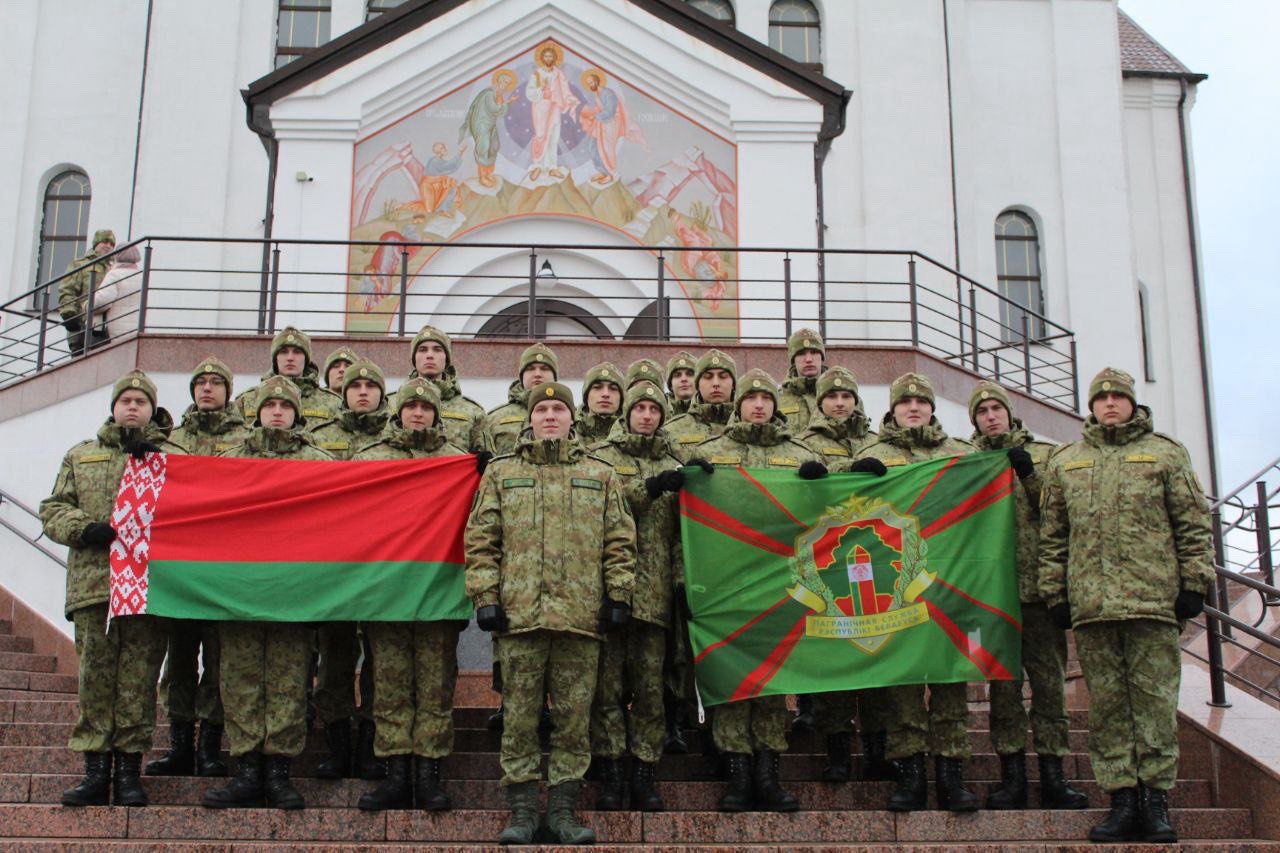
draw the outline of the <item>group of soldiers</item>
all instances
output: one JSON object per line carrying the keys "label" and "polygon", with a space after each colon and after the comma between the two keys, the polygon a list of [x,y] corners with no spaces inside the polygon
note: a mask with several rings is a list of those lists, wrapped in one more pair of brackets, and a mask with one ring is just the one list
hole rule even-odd
{"label": "group of soldiers", "polygon": [[[928,377],[910,372],[892,382],[889,409],[873,432],[852,370],[827,364],[825,342],[809,328],[789,337],[787,378],[781,385],[760,368],[739,374],[733,358],[718,350],[590,369],[578,397],[560,381],[555,351],[540,342],[522,352],[507,403],[487,413],[460,391],[450,337],[428,325],[411,341],[409,378],[391,395],[380,367],[344,346],[317,366],[306,334],[286,327],[272,341],[270,368],[260,385],[233,398],[231,370],[212,356],[191,374],[191,404],[175,430],[146,374],[132,371],[113,386],[111,416],[94,438],[70,449],[41,513],[49,537],[70,547],[66,606],[80,657],[80,714],[69,747],[85,754],[85,778],[62,796],[64,804],[146,805],[139,764],[152,735],[154,687],[164,659],[162,694],[171,723],[171,750],[146,773],[226,775],[219,753],[224,724],[236,770],[229,783],[206,793],[205,806],[304,807],[290,780],[290,762],[304,749],[310,688],[330,747],[320,777],[361,776],[378,782],[358,800],[362,810],[452,807],[439,770],[452,745],[459,622],[284,624],[167,622],[146,616],[107,620],[111,508],[127,458],[158,452],[282,459],[380,460],[474,454],[481,477],[464,536],[466,585],[479,629],[493,633],[503,788],[512,814],[501,843],[531,843],[540,824],[540,728],[549,740],[547,829],[561,843],[589,843],[596,837],[575,812],[589,770],[598,782],[598,809],[662,810],[656,770],[664,752],[682,752],[693,691],[677,501],[688,466],[790,469],[806,480],[844,471],[877,478],[893,467],[985,450],[1004,451],[1016,476],[1016,546],[1024,670],[1032,692],[1028,717],[1021,680],[991,683],[991,733],[1002,777],[985,802],[988,809],[1027,807],[1026,730],[1039,760],[1040,804],[1049,809],[1084,809],[1088,798],[1065,780],[1067,630],[1072,628],[1091,697],[1091,765],[1112,809],[1089,834],[1094,841],[1174,841],[1167,796],[1176,776],[1180,622],[1200,613],[1212,572],[1206,503],[1183,445],[1157,432],[1127,373],[1106,368],[1090,384],[1083,440],[1058,447],[1032,439],[1001,386],[980,381],[969,398],[971,440],[950,437],[935,415],[936,395]],[[927,805],[927,754],[934,755],[938,807],[962,813],[980,808],[963,775],[970,752],[966,684],[933,684],[832,692],[802,698],[793,729],[808,725],[824,736],[828,755],[821,779],[838,784],[852,777],[853,733],[861,733],[864,778],[896,781],[887,809],[912,812]],[[779,779],[779,755],[787,749],[786,697],[766,696],[714,707],[708,728],[725,778],[720,809],[796,811],[800,804]],[[352,686],[360,670],[360,707]]]}

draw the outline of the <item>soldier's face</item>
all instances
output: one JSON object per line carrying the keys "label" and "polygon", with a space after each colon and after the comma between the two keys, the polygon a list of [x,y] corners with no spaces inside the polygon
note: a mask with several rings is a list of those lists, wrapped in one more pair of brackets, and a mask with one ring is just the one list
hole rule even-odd
{"label": "soldier's face", "polygon": [[306,353],[302,348],[291,345],[286,345],[279,350],[276,355],[276,372],[280,375],[288,377],[297,377],[302,375],[306,362]]}
{"label": "soldier's face", "polygon": [[818,350],[807,349],[798,352],[792,361],[798,375],[802,377],[817,377],[821,371],[823,359],[822,355]]}
{"label": "soldier's face", "polygon": [[527,389],[549,382],[554,381],[555,377],[554,371],[549,366],[539,362],[534,362],[524,369],[521,375],[522,386]]}
{"label": "soldier's face", "polygon": [[741,402],[739,417],[748,423],[759,424],[767,423],[772,419],[776,405],[773,397],[770,393],[763,391],[752,391],[745,396]]}
{"label": "soldier's face", "polygon": [[100,256],[112,252],[115,248],[115,243],[108,241],[101,241],[94,246],[94,253]]}
{"label": "soldier's face", "polygon": [[345,372],[349,363],[344,360],[340,360],[332,364],[326,376],[326,384],[328,388],[335,390],[341,388],[345,376]]}
{"label": "soldier's face", "polygon": [[205,373],[197,376],[193,389],[193,397],[198,411],[217,411],[225,407],[227,400],[227,385],[221,376],[211,373]]}
{"label": "soldier's face", "polygon": [[662,409],[658,404],[647,400],[641,400],[632,407],[629,416],[629,428],[632,433],[643,435],[653,435],[662,423],[663,414]]}
{"label": "soldier's face", "polygon": [[1127,396],[1113,392],[1107,392],[1095,397],[1090,406],[1091,412],[1100,424],[1107,426],[1125,423],[1132,419],[1134,412],[1134,404]]}
{"label": "soldier's face", "polygon": [[291,429],[298,415],[290,403],[280,398],[270,398],[259,407],[258,413],[261,424],[265,427],[273,429]]}
{"label": "soldier's face", "polygon": [[411,400],[400,409],[400,418],[402,426],[413,431],[421,431],[434,426],[436,415],[435,409],[429,404],[422,400]]}
{"label": "soldier's face", "polygon": [[436,379],[443,373],[447,365],[447,355],[443,346],[435,341],[425,341],[419,345],[414,354],[414,363],[419,375],[429,379]]}
{"label": "soldier's face", "polygon": [[842,421],[850,417],[856,409],[857,399],[852,392],[845,390],[835,390],[824,395],[820,403],[821,410],[828,417],[838,421]]}
{"label": "soldier's face", "polygon": [[113,406],[113,420],[118,426],[128,429],[139,429],[150,421],[153,413],[153,406],[146,394],[138,390],[127,390],[118,397]]}
{"label": "soldier's face", "polygon": [[348,408],[355,412],[360,413],[372,412],[377,408],[381,400],[382,392],[376,383],[367,379],[355,379],[347,388],[345,395]]}
{"label": "soldier's face", "polygon": [[986,400],[979,404],[975,411],[975,422],[980,432],[987,436],[996,436],[1006,433],[1011,429],[1010,416],[1007,408],[997,400]]}
{"label": "soldier's face", "polygon": [[695,392],[694,371],[689,368],[679,368],[672,373],[670,381],[671,390],[677,399],[684,400],[692,399]]}
{"label": "soldier's face", "polygon": [[587,394],[587,405],[590,412],[600,414],[616,414],[619,410],[622,396],[620,388],[612,382],[604,381],[595,381],[589,388]]}
{"label": "soldier's face", "polygon": [[726,369],[712,368],[703,372],[697,381],[698,393],[703,401],[709,403],[724,403],[729,401],[733,392],[733,377]]}
{"label": "soldier's face", "polygon": [[897,427],[906,428],[927,425],[931,419],[933,412],[933,406],[926,398],[912,396],[905,398],[893,406],[893,416]]}
{"label": "soldier's face", "polygon": [[531,413],[530,418],[534,439],[559,439],[567,436],[573,423],[573,411],[559,399],[548,399],[537,403]]}

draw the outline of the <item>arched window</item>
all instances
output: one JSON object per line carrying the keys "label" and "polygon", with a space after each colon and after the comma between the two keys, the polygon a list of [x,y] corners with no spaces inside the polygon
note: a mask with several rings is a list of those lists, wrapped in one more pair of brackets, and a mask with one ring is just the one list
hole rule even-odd
{"label": "arched window", "polygon": [[538,298],[535,304],[534,329],[530,332],[529,321],[528,299],[510,306],[491,316],[476,333],[476,337],[510,337],[543,339],[548,338],[584,338],[613,339],[607,328],[599,319],[586,310],[563,300]]}
{"label": "arched window", "polygon": [[685,0],[688,4],[707,15],[732,27],[735,26],[735,12],[730,0]]}
{"label": "arched window", "polygon": [[[1024,308],[1043,316],[1044,304],[1039,256],[1040,252],[1037,230],[1029,215],[1010,209],[997,216],[995,228],[998,291],[1009,301],[1001,303],[1002,337],[1008,341],[1022,341]],[[1040,338],[1046,334],[1044,321],[1032,315],[1028,327],[1031,337]]]}
{"label": "arched window", "polygon": [[775,0],[769,11],[769,46],[798,62],[813,65],[821,64],[820,39],[820,19],[817,9],[810,0]]}
{"label": "arched window", "polygon": [[403,4],[406,0],[368,0],[367,4],[366,21],[371,20]]}
{"label": "arched window", "polygon": [[[64,273],[71,262],[84,252],[88,235],[89,210],[91,198],[90,182],[86,174],[77,170],[69,170],[56,175],[48,184],[45,191],[40,232],[40,240],[36,286],[41,286]],[[32,307],[39,308],[39,302]]]}
{"label": "arched window", "polygon": [[331,0],[279,0],[278,11],[275,68],[280,67],[326,43],[330,37]]}

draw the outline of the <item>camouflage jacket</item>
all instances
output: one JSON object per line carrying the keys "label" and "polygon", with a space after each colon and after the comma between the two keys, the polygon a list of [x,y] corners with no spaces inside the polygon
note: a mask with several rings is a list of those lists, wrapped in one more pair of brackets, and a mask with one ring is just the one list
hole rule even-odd
{"label": "camouflage jacket", "polygon": [[330,461],[335,458],[324,450],[315,446],[308,435],[300,428],[285,430],[270,429],[259,426],[252,429],[241,444],[218,455],[231,458],[249,458],[292,459],[318,461]]}
{"label": "camouflage jacket", "polygon": [[[454,366],[449,364],[439,379],[431,380],[439,392],[441,401],[439,419],[449,442],[467,452],[473,453],[483,450],[492,450],[491,441],[486,425],[486,412],[480,404],[462,394]],[[409,380],[420,375],[416,369],[409,374]]]}
{"label": "camouflage jacket", "polygon": [[874,443],[877,439],[877,434],[869,430],[869,420],[864,413],[856,411],[844,421],[835,421],[817,409],[811,419],[807,429],[799,433],[797,440],[819,454],[828,467],[858,459],[862,448]]}
{"label": "camouflage jacket", "polygon": [[672,419],[664,428],[673,444],[673,452],[682,462],[686,462],[695,455],[693,451],[696,446],[707,439],[723,434],[728,423],[733,415],[734,407],[732,403],[716,404],[703,403],[695,399],[686,413]]}
{"label": "camouflage jacket", "polygon": [[583,405],[577,410],[575,428],[581,442],[586,446],[591,447],[609,438],[614,426],[619,420],[619,414],[603,414],[591,412]]}
{"label": "camouflage jacket", "polygon": [[562,440],[534,440],[526,432],[512,454],[494,458],[482,477],[464,535],[467,591],[476,608],[500,603],[510,621],[510,634],[546,629],[598,637],[598,615],[605,598],[631,604],[636,556],[636,527],[622,496],[621,478],[608,463],[589,454],[574,437]]}
{"label": "camouflage jacket", "polygon": [[[883,420],[877,442],[862,448],[859,452],[861,458],[871,457],[878,459],[888,467],[892,467],[971,453],[976,449],[969,442],[949,437],[934,416],[928,425],[920,427],[903,428],[896,425],[891,412]],[[852,462],[838,466],[841,471],[848,470]]]}
{"label": "camouflage jacket", "polygon": [[795,374],[795,370],[792,366],[787,378],[781,385],[777,402],[777,411],[784,416],[793,435],[799,436],[805,431],[815,415],[820,414],[816,399],[816,385],[817,377],[801,377]]}
{"label": "camouflage jacket", "polygon": [[672,393],[667,394],[668,405],[672,418],[687,413],[692,403],[692,399],[681,399],[677,397]]}
{"label": "camouflage jacket", "polygon": [[64,320],[77,320],[83,323],[91,281],[100,284],[112,264],[107,260],[98,260],[97,252],[91,251],[86,254],[73,260],[68,266],[67,272],[76,271],[59,282],[58,297],[59,312]]}
{"label": "camouflage jacket", "polygon": [[1139,405],[1129,423],[1104,428],[1091,416],[1085,421],[1083,440],[1061,446],[1049,457],[1041,495],[1040,594],[1049,607],[1069,600],[1074,626],[1103,621],[1147,619],[1174,623],[1173,604],[1181,588],[1205,594],[1214,576],[1210,518],[1206,501],[1185,448],[1176,440],[1153,431],[1150,409]]}
{"label": "camouflage jacket", "polygon": [[[302,414],[308,421],[307,427],[314,427],[325,421],[336,418],[342,407],[342,399],[339,395],[320,387],[318,383],[318,369],[312,364],[308,364],[301,376],[290,378],[300,391],[303,409]],[[246,424],[252,426],[255,422],[257,415],[257,405],[258,385],[236,396],[233,404],[239,409]],[[263,381],[276,374],[273,369],[261,377]]]}
{"label": "camouflage jacket", "polygon": [[734,416],[722,435],[705,440],[690,451],[690,458],[701,458],[717,466],[740,466],[750,468],[797,469],[804,461],[821,461],[820,455],[792,438],[787,424],[777,418],[766,424],[754,424],[743,421]]}
{"label": "camouflage jacket", "polygon": [[358,448],[378,439],[387,426],[391,417],[385,402],[372,412],[358,413],[343,407],[336,418],[308,430],[313,443],[337,459],[350,460]]}
{"label": "camouflage jacket", "polygon": [[184,413],[180,426],[172,432],[162,447],[166,452],[178,452],[189,455],[214,456],[226,451],[241,443],[248,434],[249,430],[239,412],[233,405],[220,410],[200,412],[193,403]]}
{"label": "camouflage jacket", "polygon": [[100,427],[95,438],[76,445],[63,457],[52,494],[41,502],[39,512],[45,534],[52,540],[69,548],[64,612],[69,620],[74,610],[109,602],[109,546],[88,546],[80,538],[86,526],[93,522],[111,523],[114,504],[128,456],[123,447],[130,439],[129,433],[158,445],[165,440],[165,430],[153,421],[140,431],[125,431],[111,420]]}
{"label": "camouflage jacket", "polygon": [[1020,601],[1024,603],[1041,603],[1038,585],[1039,535],[1040,514],[1039,507],[1044,467],[1056,445],[1034,440],[1019,419],[1013,418],[1011,431],[995,436],[988,436],[976,431],[970,439],[978,451],[1007,450],[1016,447],[1023,447],[1031,457],[1035,467],[1032,475],[1019,479],[1014,494],[1016,537],[1016,563]]}
{"label": "camouflage jacket", "polygon": [[527,399],[527,390],[523,388],[521,381],[517,379],[510,384],[508,392],[509,402],[490,411],[485,418],[485,427],[489,437],[493,452],[500,454],[510,453],[514,451],[524,427],[528,422]]}
{"label": "camouflage jacket", "polygon": [[591,452],[612,465],[622,482],[622,489],[636,526],[636,557],[632,617],[667,628],[671,625],[672,592],[676,577],[683,578],[683,568],[677,494],[665,493],[655,500],[651,498],[645,486],[644,480],[661,472],[678,468],[681,463],[672,453],[669,439],[661,428],[653,437],[628,432],[618,422],[605,441],[592,447]]}
{"label": "camouflage jacket", "polygon": [[430,427],[424,430],[416,431],[404,428],[393,418],[380,436],[359,446],[351,458],[355,460],[397,460],[413,458],[427,458],[464,455],[468,453],[448,440],[444,425]]}

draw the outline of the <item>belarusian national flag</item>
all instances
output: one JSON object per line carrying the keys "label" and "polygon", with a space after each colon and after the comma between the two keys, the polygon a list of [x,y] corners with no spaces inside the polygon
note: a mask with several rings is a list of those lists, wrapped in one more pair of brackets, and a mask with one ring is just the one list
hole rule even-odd
{"label": "belarusian national flag", "polygon": [[472,610],[465,596],[462,535],[479,479],[474,455],[389,461],[339,462],[227,458],[150,453],[144,461],[129,459],[111,520],[119,535],[111,547],[111,615],[142,614],[188,619],[270,621],[387,621],[469,619]]}
{"label": "belarusian national flag", "polygon": [[681,508],[686,585],[693,618],[688,625],[702,702],[711,705],[769,694],[794,694],[906,684],[1002,680],[1020,676],[1021,618],[1015,573],[1013,489],[1019,487],[1002,450],[893,468],[883,477],[849,473],[804,481],[792,471],[721,468],[711,475],[687,466]]}

